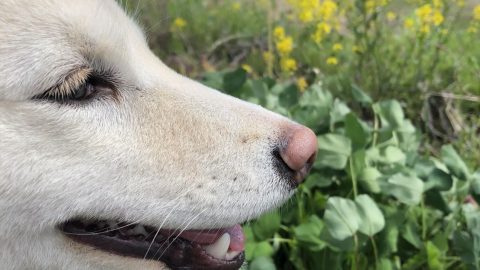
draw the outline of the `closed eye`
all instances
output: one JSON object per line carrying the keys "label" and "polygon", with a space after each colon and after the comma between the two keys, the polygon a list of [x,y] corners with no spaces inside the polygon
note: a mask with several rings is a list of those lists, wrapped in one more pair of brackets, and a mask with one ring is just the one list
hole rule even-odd
{"label": "closed eye", "polygon": [[87,101],[102,96],[112,96],[116,98],[116,93],[117,93],[115,85],[101,75],[90,71],[91,70],[84,69],[76,72],[69,76],[58,85],[38,96],[33,98],[36,99],[48,100],[58,102],[78,102]]}

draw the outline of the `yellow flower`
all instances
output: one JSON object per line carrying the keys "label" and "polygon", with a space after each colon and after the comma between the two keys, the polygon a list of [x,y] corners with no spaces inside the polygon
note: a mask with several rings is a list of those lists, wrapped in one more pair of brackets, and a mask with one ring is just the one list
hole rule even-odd
{"label": "yellow flower", "polygon": [[412,29],[414,25],[414,20],[410,18],[406,18],[408,19],[405,19],[404,23],[404,27],[408,29]]}
{"label": "yellow flower", "polygon": [[433,15],[432,18],[433,24],[436,26],[438,26],[443,23],[444,19],[444,17],[440,11],[436,10]]}
{"label": "yellow flower", "polygon": [[274,28],[273,35],[275,38],[276,39],[281,40],[279,39],[284,39],[285,37],[285,31],[283,27],[279,26],[278,26]]}
{"label": "yellow flower", "polygon": [[277,42],[276,47],[280,55],[289,55],[293,48],[293,41],[292,37],[288,36],[287,36]]}
{"label": "yellow flower", "polygon": [[387,13],[387,20],[391,22],[395,20],[397,16],[396,13],[390,11],[390,12]]}
{"label": "yellow flower", "polygon": [[304,92],[308,85],[307,81],[306,81],[305,77],[301,77],[296,80],[296,84],[300,92]]}
{"label": "yellow flower", "polygon": [[337,52],[343,50],[343,45],[339,43],[335,43],[332,48],[333,50],[333,51]]}
{"label": "yellow flower", "polygon": [[295,60],[291,58],[282,58],[280,62],[281,69],[286,72],[291,72],[296,70],[297,68],[297,64]]}
{"label": "yellow flower", "polygon": [[474,26],[472,26],[474,25],[470,26],[467,30],[468,33],[477,33],[478,29]]}
{"label": "yellow flower", "polygon": [[263,54],[263,58],[266,63],[272,63],[274,59],[274,57],[272,53],[268,51],[265,51]]}
{"label": "yellow flower", "polygon": [[332,28],[329,24],[324,22],[321,22],[317,24],[316,31],[313,33],[312,38],[316,43],[320,43],[326,35],[330,33],[332,29]]}
{"label": "yellow flower", "polygon": [[173,28],[176,30],[180,30],[184,28],[185,26],[186,28],[187,22],[183,19],[184,18],[178,17],[173,21],[173,25],[172,29]]}
{"label": "yellow flower", "polygon": [[243,64],[241,67],[248,73],[250,74],[253,73],[253,70],[251,66],[247,64]]}
{"label": "yellow flower", "polygon": [[480,4],[478,5],[474,8],[473,15],[474,20],[480,21]]}
{"label": "yellow flower", "polygon": [[436,8],[440,8],[443,7],[443,3],[442,0],[433,0],[432,2],[434,7]]}
{"label": "yellow flower", "polygon": [[237,11],[241,9],[241,4],[238,2],[234,2],[232,5],[232,9],[235,11]]}
{"label": "yellow flower", "polygon": [[337,4],[333,1],[329,0],[326,0],[321,3],[321,4],[318,11],[321,18],[326,21],[330,20],[334,15],[338,8]]}
{"label": "yellow flower", "polygon": [[299,19],[300,21],[305,23],[313,21],[314,16],[313,15],[313,11],[311,10],[302,10],[299,15]]}
{"label": "yellow flower", "polygon": [[327,57],[326,63],[329,65],[337,65],[338,63],[338,59],[335,57],[329,57],[328,59]]}
{"label": "yellow flower", "polygon": [[422,25],[420,28],[420,32],[425,33],[425,34],[430,33],[430,26],[428,25]]}
{"label": "yellow flower", "polygon": [[430,4],[426,4],[422,6],[421,7],[416,9],[415,12],[416,16],[420,18],[421,20],[425,20],[431,15],[433,11],[431,6]]}

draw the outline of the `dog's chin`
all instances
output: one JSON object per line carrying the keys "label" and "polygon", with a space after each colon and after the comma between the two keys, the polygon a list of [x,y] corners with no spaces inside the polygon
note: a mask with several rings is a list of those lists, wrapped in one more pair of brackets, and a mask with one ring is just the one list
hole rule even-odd
{"label": "dog's chin", "polygon": [[164,262],[170,269],[215,269],[222,270],[239,269],[244,261],[244,235],[240,224],[230,228],[213,228],[209,230],[159,230],[150,226],[105,220],[86,220],[76,219],[64,223],[59,226],[60,231],[69,238],[79,243],[93,247],[98,250],[116,255],[148,260],[154,260]]}

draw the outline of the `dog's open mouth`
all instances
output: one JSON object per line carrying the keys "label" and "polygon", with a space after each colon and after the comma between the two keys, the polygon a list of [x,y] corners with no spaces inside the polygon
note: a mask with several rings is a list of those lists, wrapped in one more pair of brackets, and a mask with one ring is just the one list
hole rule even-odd
{"label": "dog's open mouth", "polygon": [[158,230],[152,227],[139,224],[120,223],[113,221],[91,221],[73,220],[65,223],[60,226],[61,231],[67,236],[78,242],[118,255],[151,260],[158,260],[163,262],[173,269],[239,269],[243,263],[244,257],[244,235],[240,224],[230,228],[205,230],[188,230],[183,232],[172,230]]}

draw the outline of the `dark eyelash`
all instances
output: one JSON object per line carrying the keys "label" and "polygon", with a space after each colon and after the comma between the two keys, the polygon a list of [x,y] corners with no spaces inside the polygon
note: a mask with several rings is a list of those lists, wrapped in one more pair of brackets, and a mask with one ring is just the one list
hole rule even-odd
{"label": "dark eyelash", "polygon": [[[68,80],[57,86],[44,92],[44,93],[37,96],[32,99],[48,100],[60,102],[75,101],[84,101],[90,99],[96,95],[98,91],[96,90],[109,90],[116,100],[116,90],[115,83],[112,83],[113,80],[109,80],[108,77],[112,78],[107,74],[100,75],[100,73],[90,73],[88,76],[80,81],[75,81],[70,84]],[[92,95],[85,98],[80,98],[76,97],[77,91],[81,90],[85,90],[84,87],[92,87],[95,89],[86,89],[94,91]]]}

